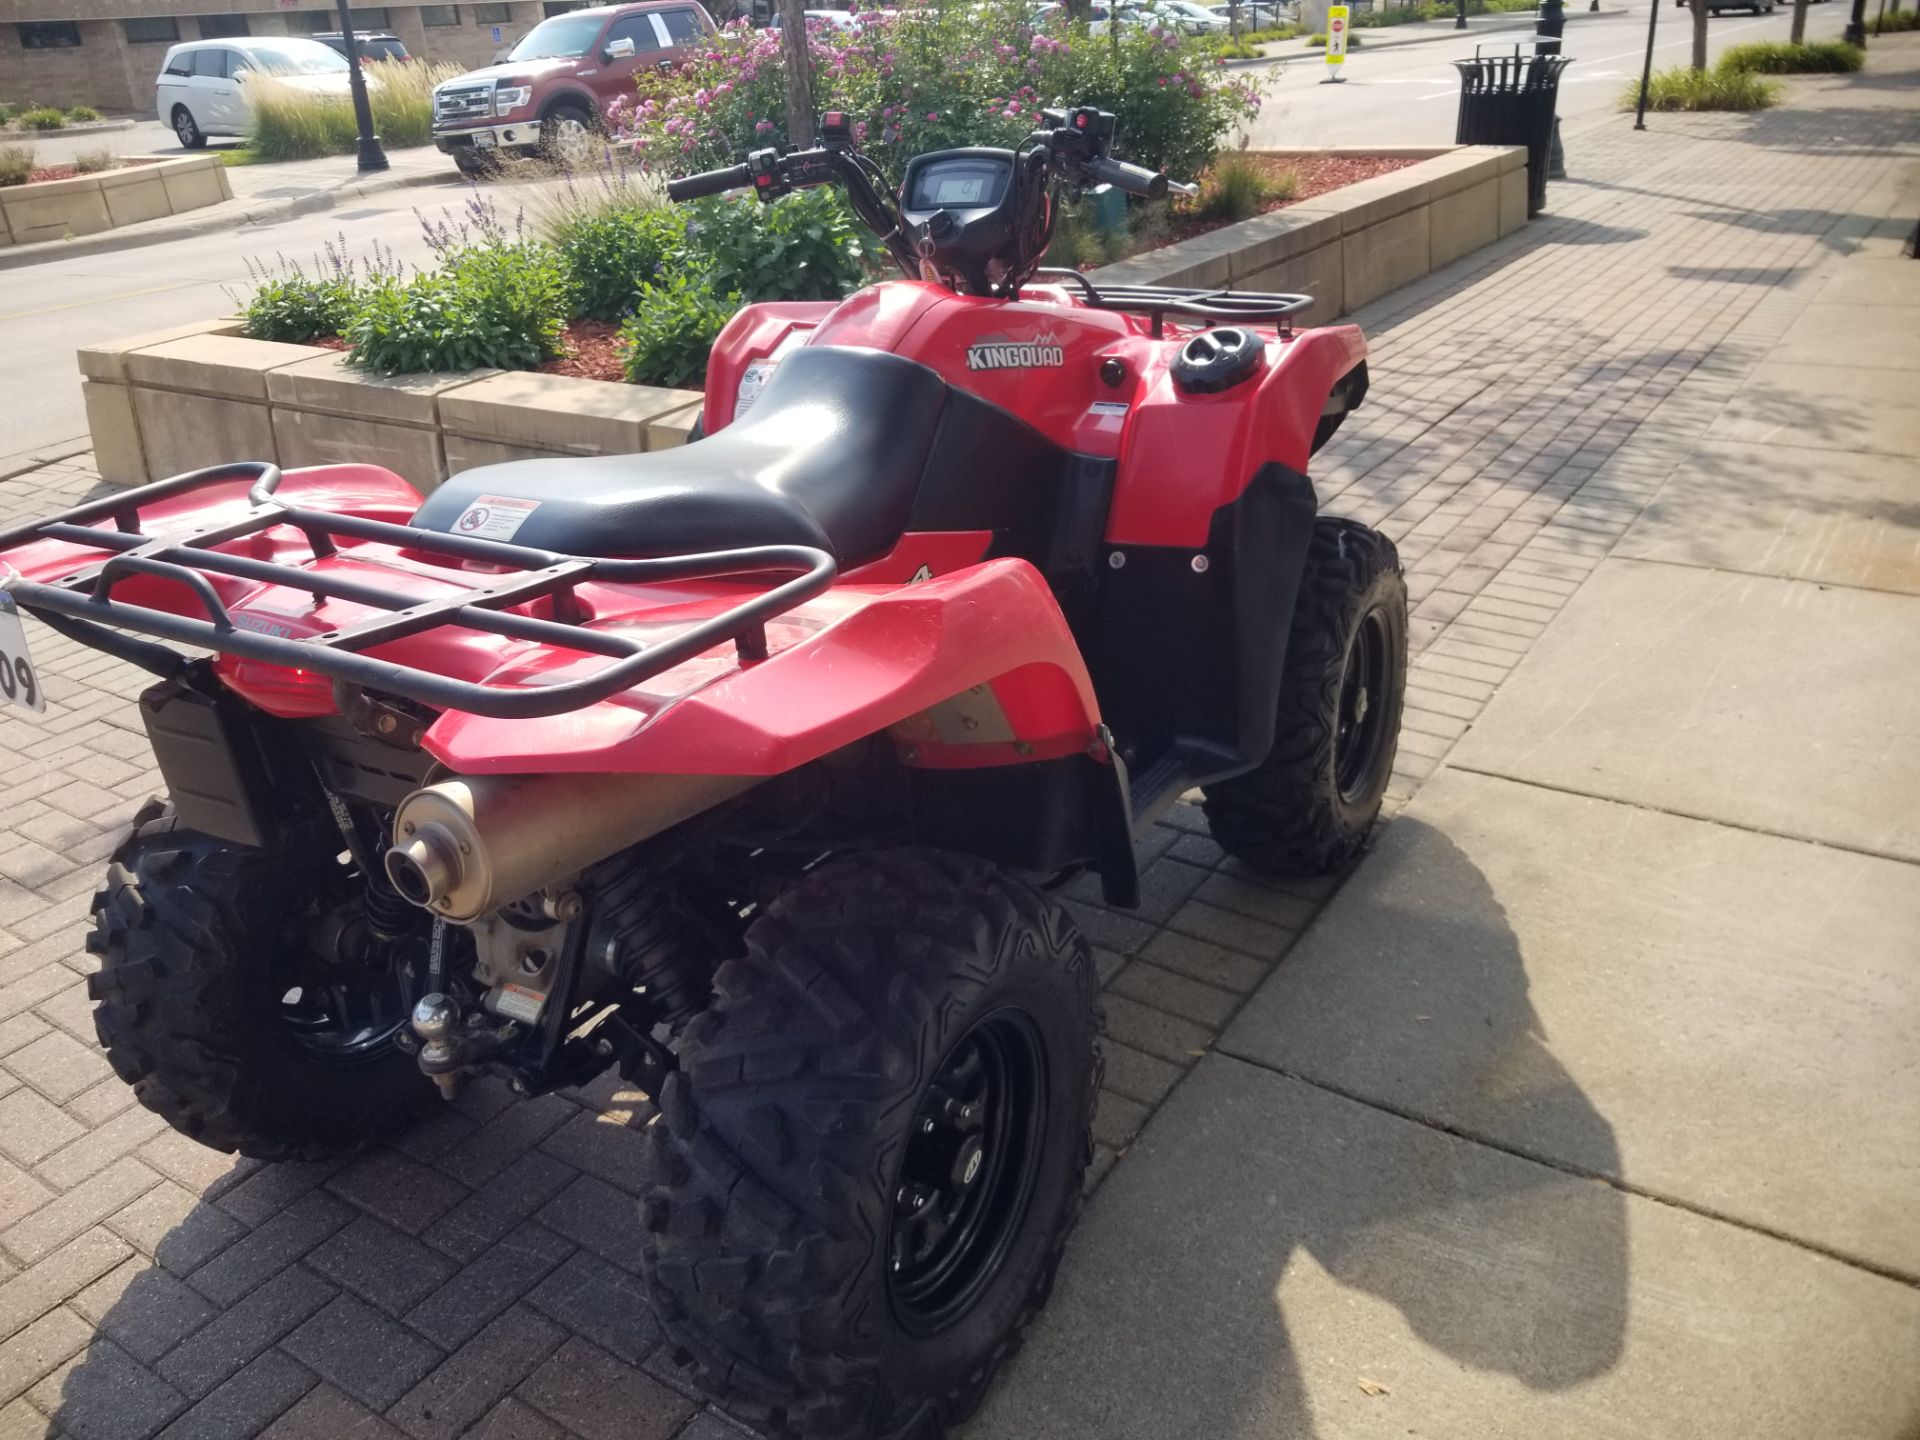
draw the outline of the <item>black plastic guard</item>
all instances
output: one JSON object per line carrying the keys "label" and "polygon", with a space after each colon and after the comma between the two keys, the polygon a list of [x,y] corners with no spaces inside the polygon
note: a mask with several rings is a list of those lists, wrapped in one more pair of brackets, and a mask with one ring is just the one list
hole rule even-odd
{"label": "black plastic guard", "polygon": [[1244,772],[1263,761],[1272,747],[1285,647],[1318,505],[1309,478],[1276,462],[1260,467],[1237,500],[1215,511],[1204,549],[1126,545],[1113,550],[1102,584],[1089,662],[1105,715],[1132,770],[1142,774],[1168,755],[1180,755],[1182,783],[1197,784]]}

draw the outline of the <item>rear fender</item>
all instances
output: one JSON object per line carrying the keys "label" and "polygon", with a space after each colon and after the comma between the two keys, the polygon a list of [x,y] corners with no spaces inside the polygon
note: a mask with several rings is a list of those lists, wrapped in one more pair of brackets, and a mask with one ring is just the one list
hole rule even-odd
{"label": "rear fender", "polygon": [[[835,591],[841,613],[759,661],[732,664],[720,677],[676,698],[630,693],[577,712],[540,720],[502,720],[448,711],[428,729],[424,744],[437,758],[459,773],[594,771],[774,776],[878,733],[889,732],[905,765],[933,769],[963,769],[1021,763],[1089,752],[1099,746],[1100,712],[1085,663],[1057,603],[1039,573],[1023,559],[991,560],[923,582],[860,594],[849,586]],[[651,683],[666,690],[671,674]]]}

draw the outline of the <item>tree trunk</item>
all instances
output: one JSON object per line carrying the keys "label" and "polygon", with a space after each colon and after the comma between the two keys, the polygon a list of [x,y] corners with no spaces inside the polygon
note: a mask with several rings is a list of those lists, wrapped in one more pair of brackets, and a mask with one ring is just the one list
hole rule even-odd
{"label": "tree trunk", "polygon": [[810,60],[804,11],[806,0],[779,0],[786,74],[788,137],[791,146],[800,149],[812,147],[814,140],[814,105],[812,93]]}
{"label": "tree trunk", "polygon": [[1798,44],[1804,42],[1807,17],[1810,0],[1794,0],[1794,4],[1790,38],[1791,43]]}
{"label": "tree trunk", "polygon": [[[1688,0],[1692,18],[1692,44],[1691,67],[1698,72],[1708,69],[1708,25],[1710,13],[1704,0]],[[1662,0],[1653,0],[1653,3],[1662,3]]]}

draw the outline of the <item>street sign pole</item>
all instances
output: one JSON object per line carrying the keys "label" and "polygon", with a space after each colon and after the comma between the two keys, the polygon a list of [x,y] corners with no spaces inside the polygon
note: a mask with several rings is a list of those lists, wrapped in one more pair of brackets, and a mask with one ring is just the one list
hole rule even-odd
{"label": "street sign pole", "polygon": [[349,71],[350,92],[358,131],[358,156],[357,169],[361,174],[389,170],[389,163],[378,136],[374,132],[370,106],[357,38],[354,31],[348,0],[335,0]]}
{"label": "street sign pole", "polygon": [[1323,83],[1341,83],[1344,78],[1342,71],[1348,46],[1349,16],[1349,7],[1343,4],[1330,6],[1327,13],[1327,41],[1325,55],[1328,73]]}
{"label": "street sign pole", "polygon": [[1649,96],[1651,64],[1654,52],[1658,13],[1660,8],[1659,0],[1654,0],[1649,9],[1649,23],[1646,48],[1637,104],[1635,130],[1643,132],[1646,128],[1644,119]]}

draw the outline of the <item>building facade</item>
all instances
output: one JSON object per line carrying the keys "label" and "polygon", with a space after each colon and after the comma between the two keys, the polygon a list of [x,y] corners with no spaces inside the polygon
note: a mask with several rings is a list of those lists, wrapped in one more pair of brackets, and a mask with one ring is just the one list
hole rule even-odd
{"label": "building facade", "polygon": [[[108,111],[152,113],[155,79],[168,46],[182,41],[243,36],[302,35],[339,30],[337,9],[314,0],[229,0],[236,8],[213,14],[191,0],[0,0],[0,103],[16,106],[32,103],[68,107],[84,103]],[[416,57],[468,66],[484,65],[546,15],[578,7],[577,0],[463,0],[444,4],[401,4],[352,10],[356,30],[392,30]]]}

